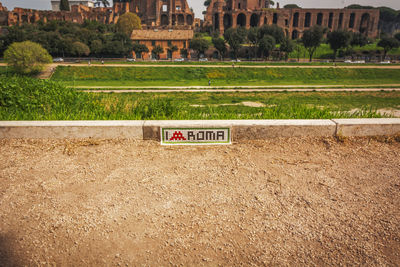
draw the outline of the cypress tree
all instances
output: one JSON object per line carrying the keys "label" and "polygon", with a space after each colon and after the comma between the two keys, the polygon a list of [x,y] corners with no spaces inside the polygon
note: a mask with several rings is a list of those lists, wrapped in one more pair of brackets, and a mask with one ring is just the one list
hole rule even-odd
{"label": "cypress tree", "polygon": [[70,11],[70,7],[69,2],[68,0],[61,0],[60,3],[60,10],[63,11]]}

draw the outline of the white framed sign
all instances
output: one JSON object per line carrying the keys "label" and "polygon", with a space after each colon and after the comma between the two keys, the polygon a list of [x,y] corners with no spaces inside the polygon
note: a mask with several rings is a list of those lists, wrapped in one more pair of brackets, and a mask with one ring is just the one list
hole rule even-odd
{"label": "white framed sign", "polygon": [[227,145],[231,144],[231,128],[161,128],[161,145]]}

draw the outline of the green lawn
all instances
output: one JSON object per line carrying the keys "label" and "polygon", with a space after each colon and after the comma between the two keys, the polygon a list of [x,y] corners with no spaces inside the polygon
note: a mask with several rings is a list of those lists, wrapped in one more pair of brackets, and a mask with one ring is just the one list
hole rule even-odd
{"label": "green lawn", "polygon": [[66,85],[71,86],[182,86],[207,86],[210,79],[213,86],[245,86],[298,85],[375,85],[396,84],[400,84],[400,69],[353,69],[331,68],[238,68],[225,68],[211,67],[207,68],[197,67],[190,68],[180,67],[159,67],[155,68],[149,67],[135,67],[131,68],[121,67],[69,67],[62,66],[57,69],[51,80],[62,82]]}
{"label": "green lawn", "polygon": [[95,94],[76,91],[54,82],[23,77],[0,76],[0,120],[154,120],[225,119],[321,119],[344,118],[372,118],[389,116],[377,111],[381,109],[400,109],[400,92],[309,92],[305,93],[293,92],[269,93],[200,93],[148,93],[126,94]]}

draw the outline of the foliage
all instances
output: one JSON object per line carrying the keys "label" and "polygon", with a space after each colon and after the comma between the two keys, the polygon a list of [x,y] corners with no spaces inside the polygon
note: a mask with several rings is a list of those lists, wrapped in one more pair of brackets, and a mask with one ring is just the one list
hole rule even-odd
{"label": "foliage", "polygon": [[227,48],[224,39],[220,37],[217,37],[212,39],[212,42],[215,48],[219,53],[221,59],[223,58],[227,51]]}
{"label": "foliage", "polygon": [[90,54],[90,49],[86,44],[79,42],[74,42],[73,45],[73,52],[75,56],[81,57],[82,55],[87,56]]}
{"label": "foliage", "polygon": [[[295,92],[270,92],[248,93],[230,92],[212,93],[190,92],[173,93],[144,93],[122,94],[92,94],[73,90],[49,81],[17,77],[0,77],[0,120],[164,120],[168,119],[185,120],[201,119],[205,120],[218,119],[321,119],[344,118],[360,118],[383,117],[375,111],[384,108],[395,108],[400,100],[400,92],[318,92],[301,93]],[[247,107],[242,102],[258,102],[265,107]]]}
{"label": "foliage", "polygon": [[178,51],[179,51],[178,47],[176,45],[172,45],[172,44],[168,46],[167,50],[171,55],[171,59],[173,58],[173,54]]}
{"label": "foliage", "polygon": [[52,58],[44,48],[39,44],[28,41],[17,43],[13,44],[5,51],[4,56],[5,61],[13,68],[15,72],[22,74],[38,73],[43,70],[44,66],[52,62]]}
{"label": "foliage", "polygon": [[200,55],[204,54],[208,49],[210,46],[211,45],[209,41],[203,38],[200,38],[199,37],[192,39],[190,42],[189,47],[194,50],[197,54],[197,55],[200,59]]}
{"label": "foliage", "polygon": [[352,33],[351,37],[351,41],[350,44],[352,47],[357,46],[362,47],[368,44],[368,38],[364,35],[360,33]]}
{"label": "foliage", "polygon": [[182,48],[181,50],[180,48],[180,53],[181,57],[186,59],[187,58],[188,58],[189,53],[187,49],[186,48]]}
{"label": "foliage", "polygon": [[156,57],[157,60],[161,59],[160,58],[160,54],[164,53],[164,48],[162,46],[158,45],[157,44],[154,48],[153,46],[152,52]]}
{"label": "foliage", "polygon": [[269,57],[270,53],[275,47],[276,44],[275,41],[274,37],[270,35],[265,35],[260,41],[259,46],[259,50],[264,57],[267,58]]}
{"label": "foliage", "polygon": [[59,7],[60,11],[70,11],[70,5],[68,0],[62,0],[60,1],[60,5]]}
{"label": "foliage", "polygon": [[86,21],[82,24],[59,21],[51,21],[45,24],[41,23],[35,24],[24,24],[20,26],[11,26],[5,28],[9,33],[5,35],[0,35],[0,54],[4,53],[5,49],[14,42],[31,41],[41,44],[53,57],[59,57],[74,56],[73,45],[74,42],[80,42],[85,44],[89,47],[93,55],[100,55],[106,57],[122,57],[131,53],[132,49],[132,43],[129,37],[122,33],[115,33],[115,25],[108,25],[93,21]]}
{"label": "foliage", "polygon": [[60,119],[64,120],[73,119],[77,120],[85,117],[83,113],[89,114],[93,112],[92,119],[96,114],[96,105],[91,96],[76,92],[75,90],[67,88],[57,83],[45,80],[14,76],[12,77],[0,76],[0,119],[15,120],[15,119],[24,120],[43,120]]}
{"label": "foliage", "polygon": [[119,17],[116,27],[117,31],[123,33],[128,36],[130,36],[131,35],[133,30],[138,30],[142,28],[141,25],[141,20],[136,14],[128,12]]}
{"label": "foliage", "polygon": [[224,32],[224,38],[225,40],[229,45],[234,54],[235,58],[239,57],[238,56],[238,52],[243,43],[245,43],[247,35],[247,32],[245,28],[241,27],[239,28],[230,28]]}
{"label": "foliage", "polygon": [[300,9],[301,7],[296,4],[288,4],[284,6],[284,8],[289,9]]}
{"label": "foliage", "polygon": [[138,58],[143,58],[143,53],[148,53],[149,51],[148,47],[144,44],[136,43],[133,46],[133,50]]}
{"label": "foliage", "polygon": [[398,33],[394,35],[394,39],[395,37],[400,43],[400,32],[398,32]]}
{"label": "foliage", "polygon": [[213,80],[213,85],[217,86],[230,85],[228,86],[251,85],[290,85],[294,84],[299,85],[303,84],[308,85],[318,84],[331,85],[335,84],[344,85],[371,85],[394,84],[400,83],[400,69],[356,69],[334,68],[287,68],[283,67],[267,68],[229,68],[209,67],[205,68],[199,67],[156,67],[144,67],[136,66],[135,68],[113,67],[100,67],[92,66],[91,68],[85,67],[58,67],[52,78],[54,81],[62,81],[69,85],[96,86],[196,86],[207,85],[210,78]]}
{"label": "foliage", "polygon": [[286,37],[285,38],[282,42],[279,48],[281,52],[284,52],[285,54],[285,58],[287,61],[289,53],[293,52],[295,48],[295,44],[290,38]]}
{"label": "foliage", "polygon": [[343,49],[348,47],[350,43],[351,39],[351,34],[347,31],[342,30],[338,30],[336,31],[328,32],[327,41],[331,48],[334,52],[334,61],[336,58],[337,52],[339,49]]}
{"label": "foliage", "polygon": [[309,61],[312,62],[313,55],[318,47],[322,44],[323,39],[324,35],[324,29],[321,27],[317,25],[318,26],[313,26],[312,28],[305,30],[301,39],[304,46],[307,50],[309,54]]}
{"label": "foliage", "polygon": [[266,35],[268,35],[273,36],[277,44],[281,44],[285,38],[285,35],[283,29],[278,26],[274,24],[272,25],[263,25],[259,30],[259,34],[258,39],[260,40]]}
{"label": "foliage", "polygon": [[396,48],[400,47],[400,43],[396,38],[390,37],[384,37],[378,42],[378,46],[382,47],[384,50],[384,58],[386,57],[387,53],[388,52],[393,49]]}

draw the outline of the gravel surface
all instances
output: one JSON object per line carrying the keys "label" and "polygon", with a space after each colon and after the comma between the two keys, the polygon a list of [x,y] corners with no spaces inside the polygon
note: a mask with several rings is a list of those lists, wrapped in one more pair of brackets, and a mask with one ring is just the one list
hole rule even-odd
{"label": "gravel surface", "polygon": [[147,265],[152,266],[180,265],[189,266],[222,266],[243,265],[272,266],[333,265],[400,266],[400,139],[349,139],[343,140],[306,138],[302,139],[275,139],[216,147],[163,147],[151,141],[112,140],[0,140],[0,265],[119,266]]}

